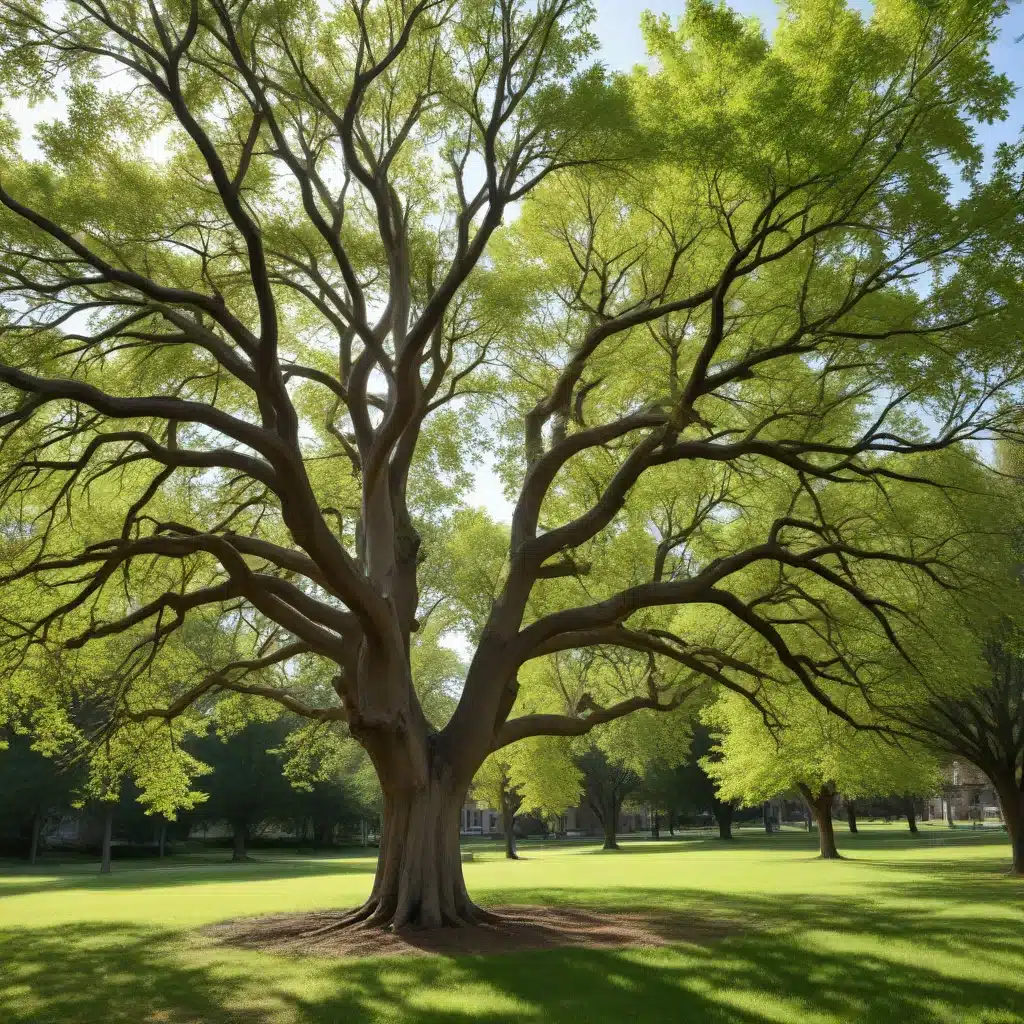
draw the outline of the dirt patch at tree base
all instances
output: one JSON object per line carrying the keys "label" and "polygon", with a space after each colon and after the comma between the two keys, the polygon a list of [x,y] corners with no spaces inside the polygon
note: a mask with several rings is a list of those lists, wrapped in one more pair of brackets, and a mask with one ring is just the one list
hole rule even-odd
{"label": "dirt patch at tree base", "polygon": [[392,931],[356,927],[331,927],[343,915],[326,913],[285,914],[233,920],[205,927],[200,934],[226,945],[270,953],[345,958],[430,955],[487,955],[564,947],[588,948],[655,947],[680,942],[704,944],[739,932],[737,923],[663,911],[626,913],[611,913],[553,906],[510,906],[487,908],[496,919],[470,927]]}

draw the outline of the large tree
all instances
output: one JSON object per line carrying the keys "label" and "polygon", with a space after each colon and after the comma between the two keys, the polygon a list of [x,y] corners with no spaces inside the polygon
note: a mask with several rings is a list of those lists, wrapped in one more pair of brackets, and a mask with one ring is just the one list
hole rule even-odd
{"label": "large tree", "polygon": [[[457,815],[487,753],[531,736],[578,736],[639,710],[673,710],[706,684],[736,690],[766,713],[765,680],[799,688],[842,716],[827,686],[869,686],[868,666],[848,656],[851,637],[901,647],[901,627],[934,588],[955,587],[967,571],[957,530],[941,537],[914,509],[960,479],[978,457],[970,442],[1014,423],[1000,400],[1021,376],[1018,153],[1005,148],[984,181],[973,123],[1003,116],[1010,86],[986,61],[1001,4],[880,0],[869,20],[835,2],[791,7],[770,44],[755,24],[698,1],[678,26],[646,22],[658,72],[610,84],[584,63],[592,42],[588,0],[367,0],[337,5],[269,0],[7,0],[0,11],[0,81],[16,104],[62,89],[67,114],[37,130],[38,159],[28,159],[5,121],[0,182],[2,608],[8,686],[38,687],[26,670],[39,647],[61,648],[61,678],[84,679],[105,698],[108,743],[124,731],[138,757],[201,719],[221,694],[265,697],[316,723],[340,723],[367,752],[383,788],[384,824],[374,890],[350,922],[439,925],[478,919],[461,877]],[[634,664],[576,704],[538,710],[518,699],[521,670],[557,652],[598,647]],[[509,530],[478,530],[503,550],[495,563],[464,543],[459,515],[474,458],[490,445],[514,506]],[[442,655],[438,622],[473,642],[454,713],[432,724],[417,689],[417,667]],[[699,629],[679,609],[717,612],[761,646],[749,659]],[[194,625],[206,639],[206,668],[197,678],[175,652]],[[87,658],[113,637],[119,657]],[[967,176],[957,200],[946,167]],[[889,503],[895,483],[918,493]]]}

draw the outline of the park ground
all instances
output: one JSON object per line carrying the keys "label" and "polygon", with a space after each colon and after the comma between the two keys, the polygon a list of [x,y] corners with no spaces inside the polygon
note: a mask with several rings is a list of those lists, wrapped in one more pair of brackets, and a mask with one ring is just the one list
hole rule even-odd
{"label": "park ground", "polygon": [[34,870],[0,861],[0,1020],[8,1024],[355,1024],[366,1021],[442,1024],[446,1022],[748,1022],[752,1024],[859,1022],[1024,1023],[1024,882],[1008,878],[1005,834],[932,826],[916,837],[892,827],[839,835],[844,861],[814,860],[813,837],[790,831],[772,837],[744,830],[732,844],[698,838],[625,843],[622,852],[602,852],[592,844],[524,844],[520,862],[505,862],[497,848],[479,844],[465,874],[471,892],[484,905],[566,905],[603,913],[648,910],[724,925],[701,938],[654,948],[564,948],[486,956],[428,956],[346,960],[313,955],[274,955],[219,945],[199,929],[229,918],[357,904],[369,889],[374,861],[369,856],[259,854],[253,862],[232,866],[219,851],[156,862],[115,862],[113,875],[100,877],[91,863],[43,864]]}

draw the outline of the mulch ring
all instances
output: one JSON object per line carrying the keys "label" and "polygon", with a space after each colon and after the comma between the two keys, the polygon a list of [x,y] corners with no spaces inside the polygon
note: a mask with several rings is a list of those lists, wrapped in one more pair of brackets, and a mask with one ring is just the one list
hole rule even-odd
{"label": "mulch ring", "polygon": [[329,925],[341,915],[325,913],[281,914],[255,918],[243,918],[205,927],[200,934],[229,946],[270,953],[345,958],[430,955],[490,955],[518,951],[568,947],[585,948],[656,947],[678,942],[704,944],[740,932],[737,923],[663,911],[627,913],[610,913],[553,906],[506,906],[487,908],[500,919],[473,927],[390,931],[354,927],[330,929]]}

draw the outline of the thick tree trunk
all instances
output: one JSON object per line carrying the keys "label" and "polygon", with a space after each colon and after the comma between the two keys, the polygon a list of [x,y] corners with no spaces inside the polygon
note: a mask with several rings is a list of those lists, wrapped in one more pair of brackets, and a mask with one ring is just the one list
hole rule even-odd
{"label": "thick tree trunk", "polygon": [[459,815],[469,785],[454,784],[443,770],[433,773],[424,789],[391,791],[384,782],[384,816],[374,885],[366,904],[342,920],[341,924],[366,927],[431,928],[479,923],[489,916],[472,903],[464,883],[460,848]]}
{"label": "thick tree trunk", "polygon": [[731,803],[719,803],[714,806],[713,810],[719,829],[720,839],[725,840],[732,840],[732,834],[733,807]]}
{"label": "thick tree trunk", "polygon": [[659,814],[656,811],[652,816],[652,838],[656,840],[660,838],[660,827]]}
{"label": "thick tree trunk", "polygon": [[948,826],[951,828],[955,827],[952,804],[952,798],[945,800],[946,806],[946,813]]}
{"label": "thick tree trunk", "polygon": [[772,834],[773,830],[771,815],[771,808],[769,802],[764,802],[762,806],[763,820],[764,829],[767,834]]}
{"label": "thick tree trunk", "polygon": [[247,860],[247,852],[246,848],[248,827],[246,823],[242,823],[236,822],[233,827],[233,845],[232,862],[239,862]]}
{"label": "thick tree trunk", "polygon": [[819,833],[819,854],[822,859],[840,859],[840,855],[836,846],[831,812],[833,793],[829,787],[815,795],[807,786],[801,784],[799,788],[809,812],[813,817]]}
{"label": "thick tree trunk", "polygon": [[37,861],[40,834],[42,822],[42,816],[38,813],[33,815],[31,826],[31,831],[29,853],[29,863],[34,866]]}
{"label": "thick tree trunk", "polygon": [[101,860],[100,873],[110,873],[111,869],[111,860],[112,828],[114,808],[112,803],[104,803],[104,810]]}
{"label": "thick tree trunk", "polygon": [[996,786],[1011,848],[1011,874],[1024,878],[1024,792],[1018,786],[1015,779],[1007,779]]}
{"label": "thick tree trunk", "polygon": [[916,834],[918,831],[916,816],[916,810],[913,798],[906,798],[904,802],[904,810],[907,818],[909,830],[912,834]]}
{"label": "thick tree trunk", "polygon": [[858,833],[858,828],[856,810],[856,806],[854,800],[846,800],[845,805],[849,830],[852,833]]}

